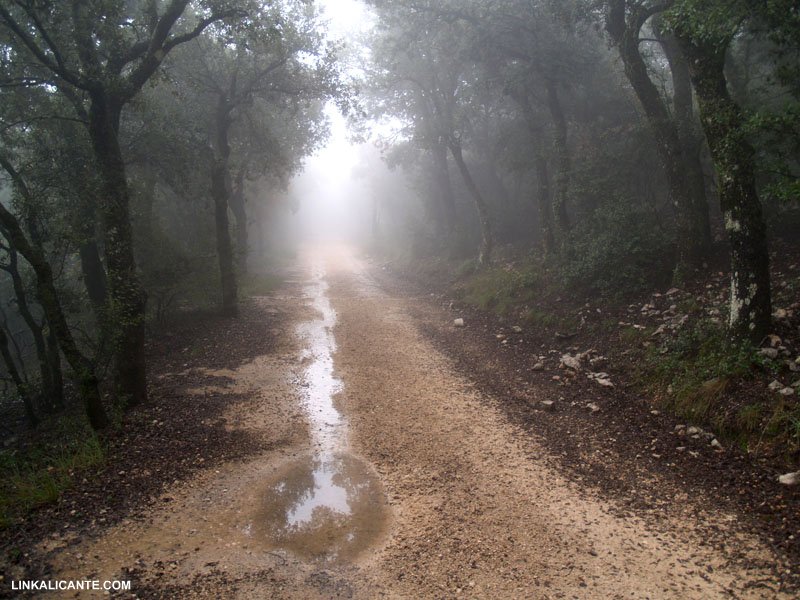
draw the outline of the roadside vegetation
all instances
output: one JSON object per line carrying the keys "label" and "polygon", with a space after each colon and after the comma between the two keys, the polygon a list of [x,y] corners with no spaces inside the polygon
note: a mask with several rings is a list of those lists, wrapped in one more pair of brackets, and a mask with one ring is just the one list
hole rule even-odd
{"label": "roadside vegetation", "polygon": [[[678,289],[660,272],[639,270],[635,260],[592,271],[595,277],[578,279],[563,275],[570,270],[512,247],[500,248],[493,266],[477,270],[475,261],[396,259],[391,266],[417,282],[443,293],[453,307],[465,306],[494,314],[507,326],[520,325],[544,350],[557,347],[565,339],[573,348],[592,349],[610,360],[606,368],[614,368],[618,384],[631,389],[654,409],[673,415],[677,421],[709,430],[724,443],[782,469],[793,467],[800,456],[800,316],[798,305],[800,285],[800,259],[789,251],[795,242],[779,242],[784,255],[773,254],[773,279],[776,283],[774,325],[761,344],[732,340],[727,327],[727,276],[713,268],[697,272]],[[708,259],[724,265],[723,246]],[[637,276],[638,286],[625,285]]]}

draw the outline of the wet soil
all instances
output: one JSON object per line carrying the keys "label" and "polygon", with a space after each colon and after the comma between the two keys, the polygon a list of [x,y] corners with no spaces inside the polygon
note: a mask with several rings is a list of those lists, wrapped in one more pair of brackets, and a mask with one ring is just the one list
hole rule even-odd
{"label": "wet soil", "polygon": [[[131,579],[138,598],[372,598],[376,597],[641,598],[789,598],[772,568],[783,559],[766,540],[737,524],[743,519],[737,509],[685,494],[651,505],[624,502],[624,497],[593,486],[559,459],[559,448],[531,424],[550,418],[537,413],[524,422],[503,407],[510,389],[499,353],[464,335],[459,344],[495,368],[477,372],[434,333],[450,327],[451,313],[398,287],[379,286],[370,267],[345,249],[323,249],[301,264],[293,281],[274,297],[256,300],[241,320],[218,324],[229,336],[212,337],[194,353],[177,341],[162,355],[151,406],[142,408],[142,438],[166,426],[170,433],[152,440],[162,445],[160,466],[173,463],[166,478],[144,461],[112,455],[105,476],[126,463],[151,472],[124,489],[125,501],[110,506],[108,520],[99,521],[97,504],[86,504],[87,519],[62,530],[69,503],[15,538],[25,558],[3,568],[4,579],[37,573],[60,578],[86,577]],[[559,421],[584,463],[601,464],[624,480],[631,463],[613,452],[569,437],[571,421]],[[636,480],[638,486],[657,491],[663,481],[651,473]],[[321,389],[332,403],[315,412],[313,397]],[[362,541],[352,552],[343,546],[359,527]],[[543,384],[527,392],[546,398],[558,393]],[[307,540],[299,533],[309,523],[316,525]],[[357,472],[371,485],[346,480]],[[79,503],[84,488],[72,492]],[[602,432],[605,420],[593,423]]]}

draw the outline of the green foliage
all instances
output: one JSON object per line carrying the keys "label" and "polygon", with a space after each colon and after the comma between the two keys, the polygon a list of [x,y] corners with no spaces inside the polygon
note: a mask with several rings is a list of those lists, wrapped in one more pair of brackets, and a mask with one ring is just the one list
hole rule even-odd
{"label": "green foliage", "polygon": [[478,271],[464,283],[464,301],[484,309],[491,310],[500,314],[507,314],[514,307],[529,301],[534,298],[541,285],[542,277],[538,263],[528,263],[519,268],[510,265],[498,266]]}
{"label": "green foliage", "polygon": [[714,380],[721,382],[736,377],[745,377],[751,374],[753,365],[761,360],[754,347],[746,343],[735,343],[731,341],[726,330],[717,324],[706,321],[699,321],[694,324],[689,324],[663,349],[652,353],[648,361],[648,368],[653,369],[656,379],[663,383],[672,385],[674,397],[690,397],[708,382]]}
{"label": "green foliage", "polygon": [[28,512],[42,506],[56,502],[63,491],[71,486],[77,475],[85,470],[103,464],[105,452],[101,441],[91,430],[83,418],[63,418],[54,424],[56,429],[36,444],[19,451],[5,450],[0,453],[0,529],[10,526],[18,518]]}
{"label": "green foliage", "polygon": [[763,396],[749,394],[743,397],[731,392],[731,387],[745,385],[763,371],[771,372],[778,368],[777,363],[760,355],[756,348],[746,343],[732,343],[728,334],[720,325],[701,320],[689,325],[667,345],[661,348],[652,346],[638,374],[639,382],[648,389],[669,390],[664,405],[680,418],[692,423],[712,427],[720,437],[736,443],[746,452],[765,444],[772,445],[788,455],[800,448],[800,403],[793,399],[777,398],[765,391]]}
{"label": "green foliage", "polygon": [[603,203],[594,211],[593,215],[580,223],[572,233],[569,251],[562,260],[563,281],[568,288],[585,293],[596,293],[613,298],[637,295],[669,281],[673,264],[674,248],[669,233],[663,229],[656,216],[630,200],[617,198]]}
{"label": "green foliage", "polygon": [[167,235],[158,227],[154,227],[149,231],[143,232],[138,243],[138,260],[142,273],[142,279],[143,285],[148,294],[150,307],[157,322],[163,322],[169,313],[182,290],[186,280],[190,275],[192,270],[190,261],[174,240]]}

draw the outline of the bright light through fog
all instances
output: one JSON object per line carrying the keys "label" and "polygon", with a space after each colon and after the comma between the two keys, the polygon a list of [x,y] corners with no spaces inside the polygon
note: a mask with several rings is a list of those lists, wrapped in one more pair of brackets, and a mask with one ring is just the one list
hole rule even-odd
{"label": "bright light through fog", "polygon": [[314,172],[315,177],[324,179],[323,188],[328,184],[338,186],[351,177],[353,168],[357,165],[358,159],[356,148],[348,139],[348,133],[345,119],[333,104],[328,104],[325,109],[326,115],[330,121],[330,136],[325,146],[314,155],[308,158],[306,162],[306,170]]}
{"label": "bright light through fog", "polygon": [[[362,149],[350,142],[346,120],[332,102],[324,109],[330,123],[330,135],[324,147],[305,160],[304,169],[291,183],[290,192],[299,202],[298,224],[304,232],[312,234],[316,237],[333,237],[353,235],[359,226],[355,217],[357,212],[364,208],[356,206],[366,193],[364,180],[354,177],[354,172],[361,161]],[[347,65],[344,70],[352,77],[357,77],[362,66],[365,51],[360,48],[361,39],[373,25],[372,15],[364,4],[356,0],[318,0],[323,19],[327,24],[327,32],[330,39],[344,44],[345,48],[342,58]]]}
{"label": "bright light through fog", "polygon": [[331,37],[349,39],[367,30],[371,25],[372,20],[369,11],[363,3],[357,0],[319,0],[319,4],[322,9],[323,16],[329,23],[329,32]]}

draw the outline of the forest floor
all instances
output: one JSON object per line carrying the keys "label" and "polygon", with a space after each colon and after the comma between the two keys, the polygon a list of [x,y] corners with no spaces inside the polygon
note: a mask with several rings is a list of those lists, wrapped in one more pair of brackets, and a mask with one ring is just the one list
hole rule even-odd
{"label": "forest floor", "polygon": [[306,255],[275,294],[248,300],[238,320],[209,316],[183,320],[155,337],[151,345],[151,400],[126,416],[123,429],[109,440],[105,463],[63,494],[57,505],[41,509],[3,535],[0,596],[14,596],[10,582],[26,579],[123,579],[133,584],[124,597],[361,598],[385,597],[634,598],[795,598],[800,563],[794,539],[800,494],[775,482],[773,472],[733,448],[715,449],[705,437],[681,434],[680,423],[621,386],[621,368],[607,368],[613,388],[559,366],[563,354],[578,354],[573,338],[542,341],[532,327],[501,321],[489,313],[454,304],[442,293],[412,284],[338,247]]}

